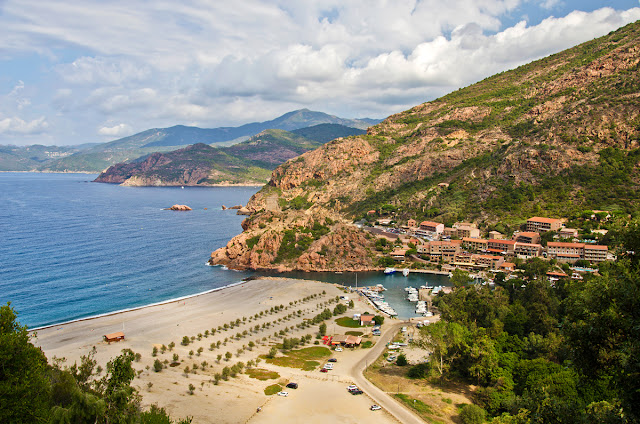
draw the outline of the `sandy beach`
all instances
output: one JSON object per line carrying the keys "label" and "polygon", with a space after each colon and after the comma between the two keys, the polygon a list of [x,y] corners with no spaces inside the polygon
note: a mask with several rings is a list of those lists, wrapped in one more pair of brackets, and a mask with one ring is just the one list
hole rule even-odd
{"label": "sandy beach", "polygon": [[[328,419],[340,423],[361,422],[374,414],[368,408],[374,402],[366,396],[352,396],[345,389],[352,382],[350,364],[361,359],[365,351],[343,352],[346,363],[342,365],[344,372],[337,370],[331,374],[270,365],[262,361],[257,368],[276,371],[280,377],[274,380],[257,380],[243,374],[215,385],[213,376],[225,367],[241,361],[246,363],[267,352],[273,344],[282,341],[273,334],[289,327],[287,338],[317,333],[317,326],[301,329],[295,327],[330,306],[325,303],[345,292],[332,284],[311,281],[275,278],[266,278],[251,281],[217,291],[165,304],[44,328],[37,331],[36,345],[41,346],[48,358],[64,357],[69,365],[96,347],[98,364],[104,368],[108,360],[127,348],[142,355],[141,360],[132,364],[139,374],[133,383],[142,396],[143,407],[155,403],[166,408],[173,417],[193,416],[195,423],[292,422],[296,416],[315,417],[309,422],[319,422]],[[299,381],[300,389],[291,391],[290,397],[266,396],[263,389],[274,383],[285,384],[290,381]],[[244,323],[235,328],[204,337],[204,332],[243,318]],[[109,344],[101,340],[103,335],[124,330],[126,340]],[[174,353],[178,355],[180,364],[174,367],[167,366],[159,372],[154,372],[153,364],[156,359],[168,363],[172,362]],[[376,422],[398,422],[384,411],[375,411]],[[174,350],[152,356],[153,347],[167,346],[172,342],[176,343]],[[371,309],[364,302],[356,298],[356,308],[348,313]],[[187,346],[180,345],[184,336],[197,338]],[[232,353],[231,360],[218,360],[218,354]],[[284,305],[283,311],[270,313],[271,307]],[[185,366],[198,369],[196,373],[184,373]],[[190,383],[196,388],[192,394],[187,390]],[[327,399],[327,404],[318,404],[317,399]],[[246,348],[250,342],[257,344],[253,349]],[[223,343],[220,348],[211,347],[219,341]],[[271,323],[268,328],[261,328],[265,323]],[[262,310],[264,315],[255,318]],[[203,334],[199,341],[197,334]]]}

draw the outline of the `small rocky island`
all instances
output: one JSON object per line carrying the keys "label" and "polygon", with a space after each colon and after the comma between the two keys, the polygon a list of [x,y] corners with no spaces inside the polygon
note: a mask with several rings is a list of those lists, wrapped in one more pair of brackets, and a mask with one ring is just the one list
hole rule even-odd
{"label": "small rocky island", "polygon": [[186,205],[182,205],[176,204],[168,208],[167,209],[167,210],[178,211],[190,211],[193,209]]}

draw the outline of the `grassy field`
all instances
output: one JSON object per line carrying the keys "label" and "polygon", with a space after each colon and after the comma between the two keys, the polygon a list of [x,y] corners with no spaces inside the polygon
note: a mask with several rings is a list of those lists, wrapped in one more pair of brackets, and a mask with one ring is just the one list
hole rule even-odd
{"label": "grassy field", "polygon": [[339,325],[343,327],[354,328],[360,328],[361,326],[359,322],[359,321],[354,320],[350,317],[342,317],[335,320],[335,322]]}
{"label": "grassy field", "polygon": [[298,368],[307,371],[313,370],[321,364],[316,360],[319,360],[330,356],[331,352],[328,348],[321,346],[316,346],[287,352],[282,357],[268,358],[265,356],[261,356],[268,363],[283,367]]}
{"label": "grassy field", "polygon": [[359,331],[348,331],[344,334],[349,335],[358,336],[362,336],[363,334],[363,332]]}
{"label": "grassy field", "polygon": [[267,396],[273,395],[281,391],[282,390],[282,386],[278,384],[272,384],[274,385],[267,386],[264,390],[265,395],[269,395]]}
{"label": "grassy field", "polygon": [[276,379],[281,376],[276,372],[258,368],[253,368],[246,371],[246,374],[251,378],[261,380]]}

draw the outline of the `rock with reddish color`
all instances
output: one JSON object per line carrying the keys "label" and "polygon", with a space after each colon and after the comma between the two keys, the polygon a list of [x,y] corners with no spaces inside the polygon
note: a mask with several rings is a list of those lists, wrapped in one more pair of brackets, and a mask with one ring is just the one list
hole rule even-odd
{"label": "rock with reddish color", "polygon": [[176,204],[167,209],[169,210],[178,211],[190,211],[193,209],[186,205],[182,205]]}

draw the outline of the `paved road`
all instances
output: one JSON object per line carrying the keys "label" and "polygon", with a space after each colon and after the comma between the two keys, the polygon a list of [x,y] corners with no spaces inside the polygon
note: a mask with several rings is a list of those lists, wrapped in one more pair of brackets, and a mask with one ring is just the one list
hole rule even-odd
{"label": "paved road", "polygon": [[424,421],[413,412],[371,383],[364,377],[363,373],[367,366],[374,362],[383,352],[387,343],[391,341],[393,337],[401,327],[408,325],[404,322],[399,322],[390,326],[385,330],[376,343],[374,347],[370,349],[364,357],[353,366],[349,372],[355,383],[379,405],[396,418],[399,422],[406,424],[424,424]]}

